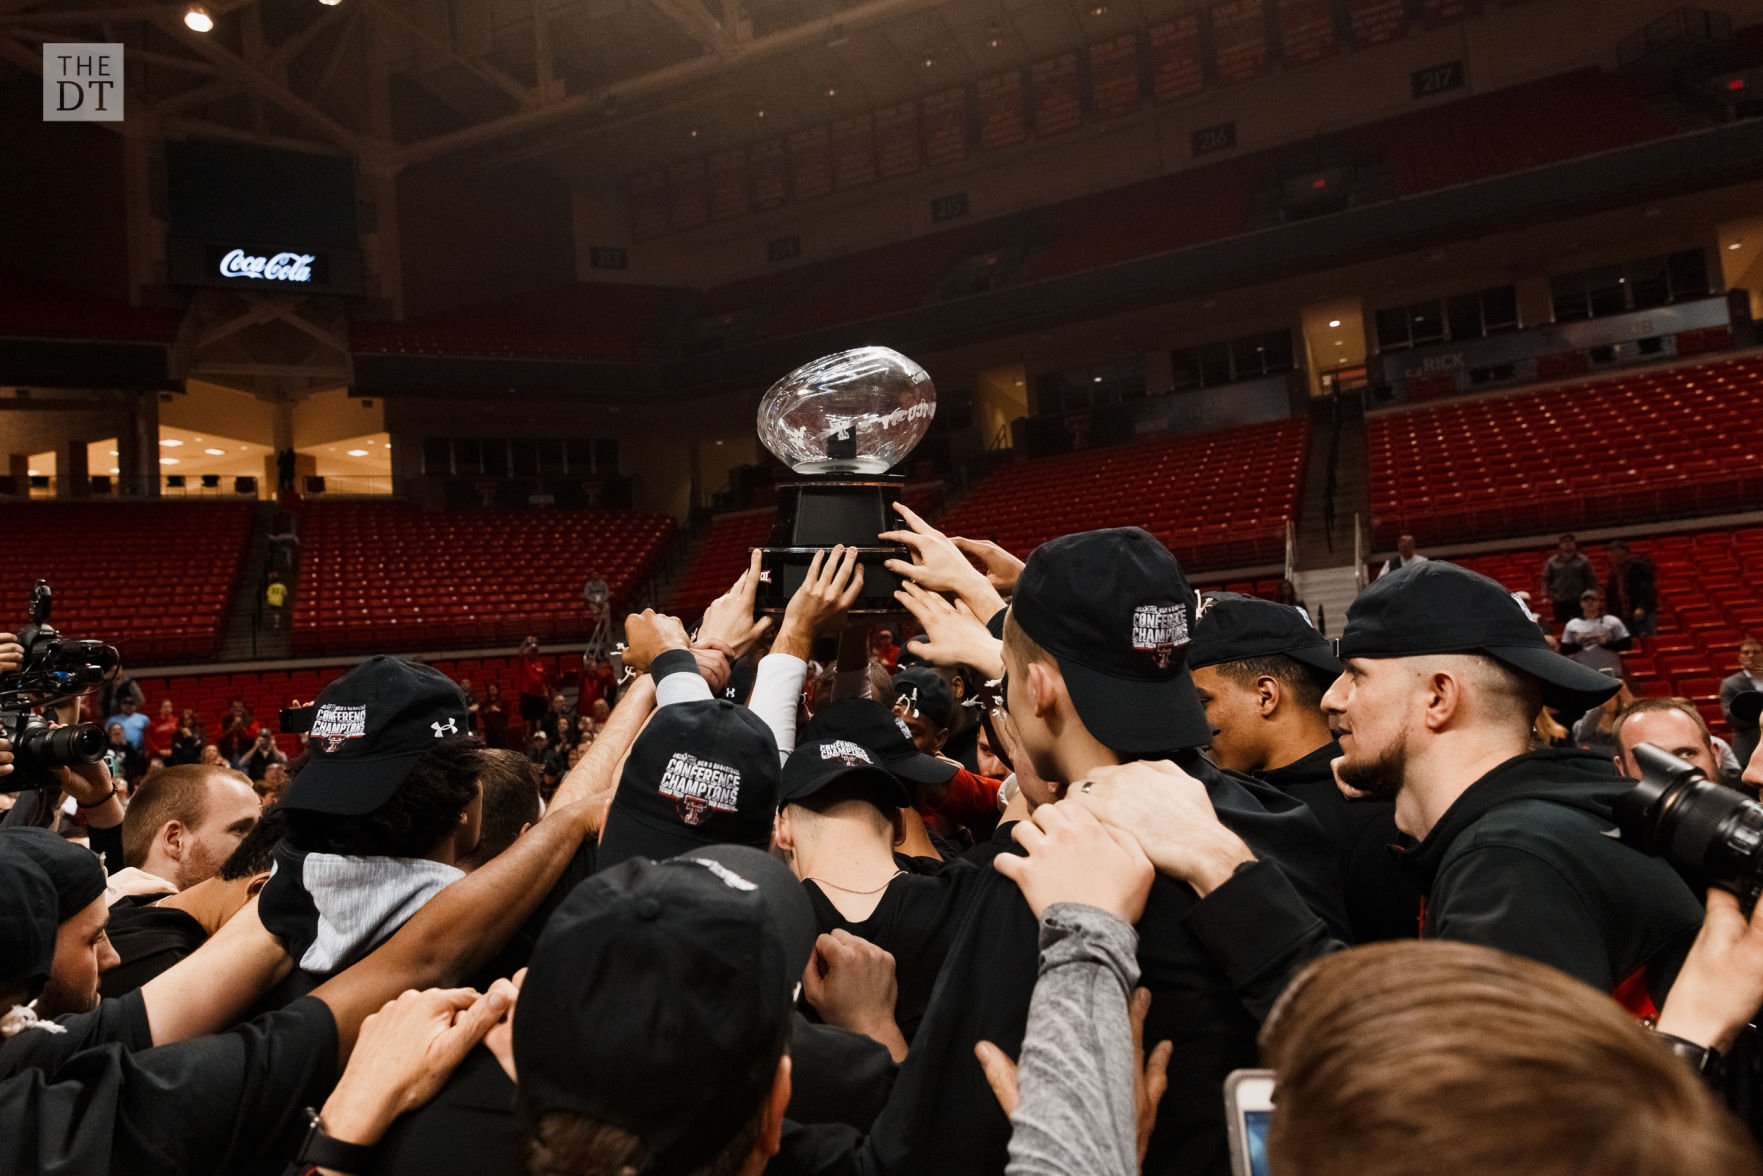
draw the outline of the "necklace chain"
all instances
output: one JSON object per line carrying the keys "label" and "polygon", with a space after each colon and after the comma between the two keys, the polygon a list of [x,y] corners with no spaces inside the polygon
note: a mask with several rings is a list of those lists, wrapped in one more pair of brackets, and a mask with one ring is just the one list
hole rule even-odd
{"label": "necklace chain", "polygon": [[905,869],[897,869],[881,885],[874,888],[865,890],[846,887],[815,876],[809,876],[807,880],[816,882],[817,884],[839,890],[844,893],[858,895],[870,895],[878,893],[886,889],[894,879],[905,874]]}

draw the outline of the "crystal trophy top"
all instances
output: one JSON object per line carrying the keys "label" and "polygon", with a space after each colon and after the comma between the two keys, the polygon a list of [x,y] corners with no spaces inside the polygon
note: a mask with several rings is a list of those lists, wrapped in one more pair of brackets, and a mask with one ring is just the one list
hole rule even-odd
{"label": "crystal trophy top", "polygon": [[882,474],[901,462],[925,435],[935,411],[935,388],[928,374],[912,360],[890,348],[872,346],[832,354],[799,367],[775,383],[762,398],[757,415],[758,436],[769,451],[798,474]]}

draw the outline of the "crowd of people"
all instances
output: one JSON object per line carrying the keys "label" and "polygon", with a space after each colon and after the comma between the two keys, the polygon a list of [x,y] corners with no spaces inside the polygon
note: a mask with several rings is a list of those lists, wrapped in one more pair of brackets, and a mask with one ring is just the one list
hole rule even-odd
{"label": "crowd of people", "polygon": [[[1636,697],[1619,674],[1623,644],[1652,631],[1657,595],[1645,557],[1614,549],[1605,585],[1566,536],[1537,584],[1549,618],[1494,581],[1404,544],[1326,640],[1297,603],[1193,590],[1174,553],[1136,527],[1067,534],[1020,560],[989,542],[948,536],[901,506],[890,619],[853,614],[875,572],[852,547],[820,552],[780,616],[756,611],[760,554],[694,628],[651,609],[625,618],[618,666],[589,658],[576,682],[556,682],[534,640],[522,643],[507,694],[396,656],[369,657],[291,713],[302,751],[290,764],[240,702],[208,729],[167,701],[151,716],[124,676],[54,717],[95,717],[128,748],[12,796],[0,830],[0,1172],[605,1174],[1224,1176],[1240,1163],[1224,1092],[1232,1073],[1265,1067],[1275,1087],[1264,1161],[1276,1176],[1763,1173],[1763,1056],[1751,1024],[1763,1004],[1763,929],[1736,868],[1714,877],[1643,851],[1617,820],[1652,744],[1716,781],[1762,785],[1763,645],[1749,639],[1723,694],[1730,742],[1681,699]],[[0,633],[0,676],[18,670],[23,649]],[[16,766],[0,739],[0,791]]]}

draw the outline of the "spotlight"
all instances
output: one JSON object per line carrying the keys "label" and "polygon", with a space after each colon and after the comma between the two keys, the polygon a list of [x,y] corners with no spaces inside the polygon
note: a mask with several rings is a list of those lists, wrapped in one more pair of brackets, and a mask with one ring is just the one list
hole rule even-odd
{"label": "spotlight", "polygon": [[214,19],[207,9],[200,5],[191,5],[184,14],[184,23],[190,30],[201,33],[209,33],[214,27]]}
{"label": "spotlight", "polygon": [[837,98],[838,92],[836,85],[828,84],[825,89],[825,96],[829,99]]}
{"label": "spotlight", "polygon": [[1337,319],[1331,319],[1327,325],[1331,328],[1339,328],[1341,325],[1341,320]]}
{"label": "spotlight", "polygon": [[922,60],[922,64],[923,68],[928,69],[934,68],[936,61],[934,56],[927,53]]}
{"label": "spotlight", "polygon": [[1733,241],[1726,246],[1729,251],[1736,251],[1740,249],[1743,242]]}
{"label": "spotlight", "polygon": [[1091,15],[1097,17],[1105,15],[1108,11],[1108,7],[1106,3],[1098,2],[1093,4],[1089,10]]}
{"label": "spotlight", "polygon": [[205,448],[204,453],[209,456],[225,456],[226,452],[224,449],[214,448]]}
{"label": "spotlight", "polygon": [[341,2],[341,0],[319,0],[320,3],[328,7],[333,7],[338,6]]}
{"label": "spotlight", "polygon": [[353,449],[346,451],[346,455],[359,458],[369,456],[368,450],[363,449]]}

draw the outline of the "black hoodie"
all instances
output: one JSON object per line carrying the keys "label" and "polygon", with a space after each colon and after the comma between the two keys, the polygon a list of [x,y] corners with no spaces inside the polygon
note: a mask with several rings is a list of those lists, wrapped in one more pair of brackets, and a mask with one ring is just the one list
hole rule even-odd
{"label": "black hoodie", "polygon": [[1661,1006],[1704,916],[1696,897],[1667,862],[1643,854],[1618,840],[1610,803],[1632,785],[1616,775],[1607,759],[1577,750],[1548,748],[1507,759],[1470,786],[1403,860],[1404,869],[1424,896],[1423,937],[1484,944],[1552,965],[1601,990],[1615,994],[1633,1011],[1646,1012],[1646,998]]}

